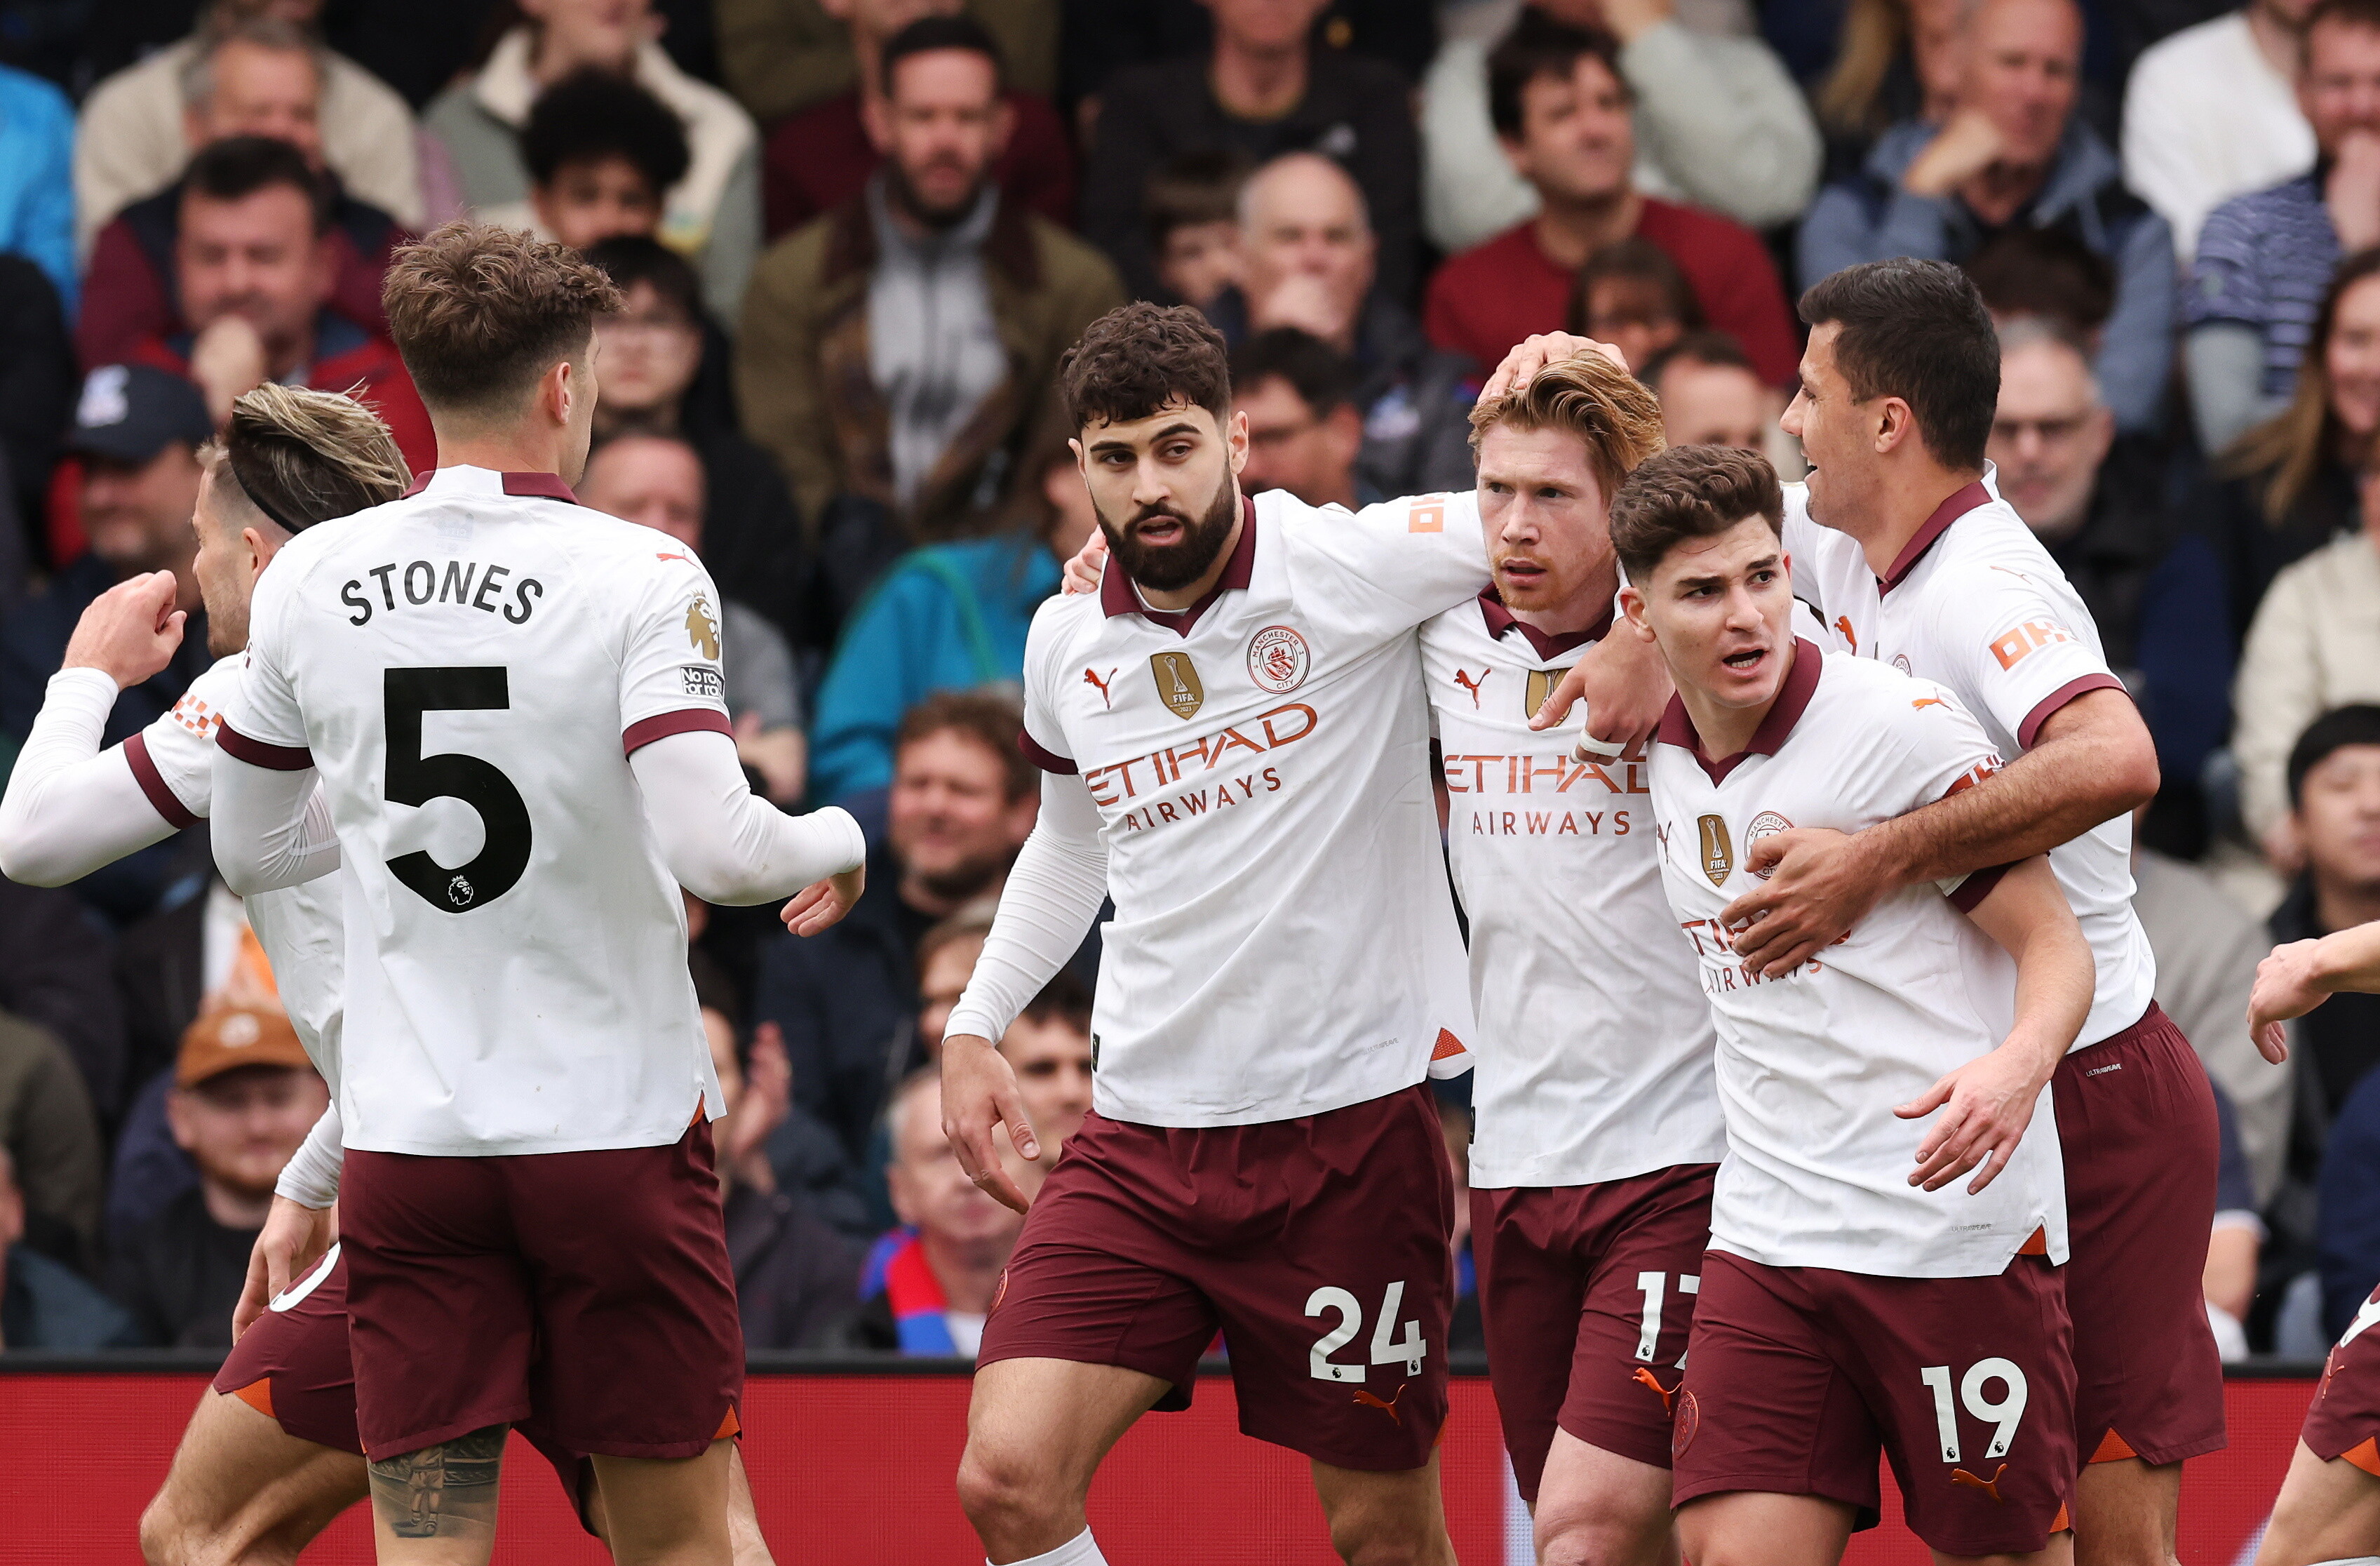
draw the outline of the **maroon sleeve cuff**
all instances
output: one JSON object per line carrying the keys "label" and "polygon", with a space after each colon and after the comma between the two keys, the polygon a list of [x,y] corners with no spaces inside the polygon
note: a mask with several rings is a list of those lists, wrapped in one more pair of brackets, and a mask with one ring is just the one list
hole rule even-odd
{"label": "maroon sleeve cuff", "polygon": [[2122,682],[2112,674],[2101,673],[2083,676],[2060,686],[2034,707],[2022,722],[2018,732],[2019,746],[2027,751],[2032,748],[2041,725],[2058,710],[2087,692],[2104,688],[2124,689]]}
{"label": "maroon sleeve cuff", "polygon": [[1989,894],[2007,872],[2014,868],[2013,864],[2006,864],[1979,870],[1969,875],[1949,896],[1949,901],[1962,913],[1971,914]]}
{"label": "maroon sleeve cuff", "polygon": [[219,722],[216,733],[217,745],[236,759],[251,765],[269,770],[290,771],[306,770],[315,766],[310,750],[301,747],[293,747],[272,745],[240,734],[226,722]]}
{"label": "maroon sleeve cuff", "polygon": [[166,783],[150,754],[142,733],[137,732],[123,744],[123,754],[145,796],[168,824],[178,831],[197,824],[199,818],[186,807]]}
{"label": "maroon sleeve cuff", "polygon": [[1059,775],[1076,775],[1079,771],[1076,761],[1054,753],[1040,745],[1026,732],[1020,729],[1017,741],[1020,751],[1038,767],[1046,771]]}
{"label": "maroon sleeve cuff", "polygon": [[624,755],[632,755],[644,747],[662,738],[680,734],[695,732],[715,732],[734,738],[733,725],[725,715],[710,709],[687,709],[660,714],[638,721],[625,731],[623,738]]}

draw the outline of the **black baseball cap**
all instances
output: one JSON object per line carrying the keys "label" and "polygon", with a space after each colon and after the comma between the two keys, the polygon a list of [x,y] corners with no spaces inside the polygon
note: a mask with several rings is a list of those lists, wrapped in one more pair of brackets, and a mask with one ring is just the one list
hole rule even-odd
{"label": "black baseball cap", "polygon": [[146,464],[168,444],[178,443],[194,446],[212,437],[213,424],[198,386],[187,379],[147,364],[115,364],[95,369],[86,377],[65,443],[67,451],[129,464]]}

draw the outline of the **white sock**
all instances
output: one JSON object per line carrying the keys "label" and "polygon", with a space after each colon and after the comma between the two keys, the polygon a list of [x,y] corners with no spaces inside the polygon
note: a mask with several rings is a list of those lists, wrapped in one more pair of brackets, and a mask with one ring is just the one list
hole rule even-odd
{"label": "white sock", "polygon": [[[1087,1527],[1074,1538],[1048,1552],[1013,1563],[1013,1566],[1109,1566]],[[994,1566],[988,1559],[985,1566]]]}
{"label": "white sock", "polygon": [[2344,1558],[2327,1561],[2315,1563],[2315,1566],[2380,1566],[2380,1556],[2368,1555],[2355,1558]]}

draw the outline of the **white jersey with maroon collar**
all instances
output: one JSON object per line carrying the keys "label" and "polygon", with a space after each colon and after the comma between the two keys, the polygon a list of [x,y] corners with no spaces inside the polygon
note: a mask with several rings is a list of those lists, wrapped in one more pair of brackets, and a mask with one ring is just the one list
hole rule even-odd
{"label": "white jersey with maroon collar", "polygon": [[[246,916],[271,965],[275,988],[299,1038],[334,1094],[339,1088],[343,985],[342,876],[341,872],[244,898]],[[122,753],[143,794],[164,819],[177,829],[188,828],[211,814],[216,730],[240,688],[245,658],[237,654],[220,659],[194,679],[170,710],[125,741]]]}
{"label": "white jersey with maroon collar", "polygon": [[1025,748],[1047,770],[1081,775],[1100,812],[1114,918],[1105,929],[1094,1024],[1095,1107],[1110,1118],[1160,1126],[1199,1127],[1284,1121],[1377,1099],[1422,1080],[1435,1053],[1458,1050],[1470,1032],[1463,954],[1444,869],[1427,761],[1429,733],[1415,628],[1478,591],[1487,576],[1475,497],[1436,494],[1347,511],[1313,508],[1275,491],[1245,503],[1240,540],[1213,594],[1182,614],[1148,612],[1122,569],[1111,564],[1098,594],[1053,597],[1036,614],[1026,654]]}
{"label": "white jersey with maroon collar", "polygon": [[1476,1188],[1577,1185],[1617,1180],[1679,1164],[1717,1162],[1727,1146],[1712,1067],[1713,1028],[1692,947],[1677,928],[1661,885],[1645,751],[1605,763],[1573,759],[1585,707],[1552,729],[1532,733],[1527,721],[1582,650],[1608,628],[1551,637],[1515,619],[1491,588],[1423,626],[1422,654],[1449,795],[1448,844],[1456,889],[1468,921],[1471,991],[1475,1025],[1470,1183]]}
{"label": "white jersey with maroon collar", "polygon": [[1717,1077],[1729,1138],[1714,1196],[1712,1246],[1769,1266],[1825,1268],[1880,1276],[1953,1277],[1996,1274],[2039,1232],[2053,1262],[2068,1255],[2062,1166],[2047,1088],[2009,1167],[1980,1195],[1968,1196],[1963,1179],[1932,1194],[1907,1184],[1929,1123],[1893,1115],[1947,1072],[1998,1047],[2013,1022],[2015,964],[1961,911],[1986,894],[1998,872],[1903,889],[1884,900],[1843,940],[1780,979],[1764,980],[1735,958],[1718,916],[1730,902],[1759,884],[1743,867],[1755,841],[1796,827],[1854,832],[1934,801],[1991,773],[2000,763],[1987,737],[1944,687],[1803,639],[1780,696],[1744,751],[1715,763],[1706,758],[1681,701],[1673,700],[1654,745],[1651,776],[1663,881],[1674,916],[1694,949],[1718,1029]]}
{"label": "white jersey with maroon collar", "polygon": [[704,569],[664,535],[577,505],[559,479],[452,467],[425,477],[406,498],[307,529],[283,548],[254,596],[248,674],[217,736],[226,753],[257,766],[319,768],[348,881],[346,1026],[339,1106],[349,1147],[427,1155],[522,1154],[669,1144],[721,1103],[686,963],[684,904],[652,838],[626,754],[669,734],[729,727],[721,695],[718,597]]}
{"label": "white jersey with maroon collar", "polygon": [[[2067,702],[2090,690],[2123,687],[2107,662],[2097,627],[2077,592],[2021,516],[1993,491],[1989,467],[1985,479],[1961,489],[1939,505],[1879,580],[1856,540],[1811,518],[1804,486],[1788,486],[1784,543],[1793,561],[1794,589],[1848,649],[1949,687],[2006,757],[2030,749],[2043,722]],[[2135,1024],[2148,1008],[2155,984],[2155,955],[2132,905],[2131,818],[2120,814],[2052,851],[2051,864],[2093,951],[2097,974],[2094,1006],[2074,1048],[2088,1047]]]}

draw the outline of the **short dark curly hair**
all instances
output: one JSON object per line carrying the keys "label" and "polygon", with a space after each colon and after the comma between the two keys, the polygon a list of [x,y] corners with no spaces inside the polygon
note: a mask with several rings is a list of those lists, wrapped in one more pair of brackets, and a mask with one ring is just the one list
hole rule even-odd
{"label": "short dark curly hair", "polygon": [[1688,540],[1717,537],[1756,514],[1781,538],[1783,505],[1780,484],[1773,467],[1763,455],[1730,447],[1701,444],[1668,448],[1644,459],[1621,486],[1609,504],[1609,522],[1613,547],[1633,583],[1644,584],[1672,548]]}
{"label": "short dark curly hair", "polygon": [[674,112],[637,82],[589,67],[557,80],[536,99],[519,138],[520,154],[534,184],[546,187],[569,164],[615,157],[627,161],[650,184],[656,202],[685,176],[691,159],[686,128]]}
{"label": "short dark curly hair", "polygon": [[1071,426],[1079,432],[1094,422],[1119,424],[1145,419],[1172,406],[1207,408],[1220,424],[1228,417],[1231,395],[1230,353],[1221,334],[1195,308],[1137,301],[1116,308],[1091,323],[1059,362],[1059,380]]}
{"label": "short dark curly hair", "polygon": [[391,334],[423,404],[432,412],[468,417],[511,410],[552,365],[588,349],[595,318],[616,313],[624,307],[621,292],[605,273],[568,247],[537,240],[528,233],[455,221],[395,251],[384,278],[382,299]]}

